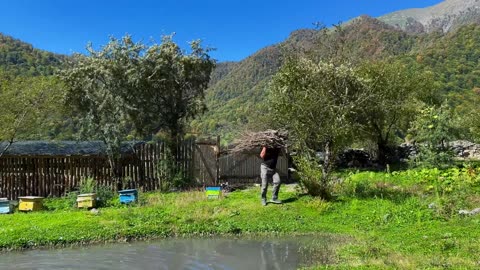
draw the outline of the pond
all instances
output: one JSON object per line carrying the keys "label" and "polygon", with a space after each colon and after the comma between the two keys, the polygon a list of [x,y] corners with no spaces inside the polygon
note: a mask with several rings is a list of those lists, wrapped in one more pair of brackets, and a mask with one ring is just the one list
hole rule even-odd
{"label": "pond", "polygon": [[[227,239],[221,238],[181,239],[175,238],[155,241],[100,245],[59,249],[35,250],[5,253],[0,255],[0,269],[136,269],[293,269],[310,264],[312,259],[307,247],[313,243],[311,238],[304,237],[300,238],[280,239]],[[315,239],[316,247],[320,242],[323,247],[315,257],[325,261],[318,263],[328,263],[329,258],[333,255],[326,239]]]}

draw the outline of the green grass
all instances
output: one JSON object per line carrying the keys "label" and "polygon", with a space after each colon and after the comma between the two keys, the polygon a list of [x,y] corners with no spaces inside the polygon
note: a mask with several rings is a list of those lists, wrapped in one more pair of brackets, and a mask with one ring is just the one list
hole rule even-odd
{"label": "green grass", "polygon": [[[67,199],[51,199],[46,203],[51,210],[31,213],[17,213],[0,216],[0,248],[4,250],[30,248],[42,246],[60,246],[112,241],[179,236],[237,235],[245,237],[263,235],[332,235],[332,245],[311,246],[306,252],[318,269],[446,269],[474,269],[480,267],[478,253],[480,246],[480,216],[459,216],[458,210],[480,207],[480,169],[464,168],[444,171],[434,170],[413,170],[393,173],[361,172],[348,174],[334,188],[335,200],[328,202],[298,193],[294,189],[282,187],[280,198],[288,202],[282,205],[260,206],[259,187],[236,191],[218,200],[207,200],[204,192],[160,193],[142,193],[139,205],[129,207],[111,203],[97,214],[84,210],[76,210],[69,207]],[[325,248],[332,249],[328,259],[323,258]]]}

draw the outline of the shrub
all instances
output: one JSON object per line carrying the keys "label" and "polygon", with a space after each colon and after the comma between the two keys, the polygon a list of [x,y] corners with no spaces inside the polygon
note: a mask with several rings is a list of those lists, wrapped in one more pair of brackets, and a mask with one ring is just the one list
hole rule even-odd
{"label": "shrub", "polygon": [[297,166],[300,179],[299,183],[304,190],[310,195],[315,196],[321,196],[322,198],[329,197],[330,192],[330,188],[328,184],[322,184],[322,171],[320,165],[314,160],[312,160],[304,156],[300,156],[295,158],[295,162]]}
{"label": "shrub", "polygon": [[170,150],[166,147],[166,156],[171,158],[167,158],[160,160],[157,164],[156,169],[161,181],[160,190],[166,192],[164,191],[169,191],[173,189],[181,189],[189,187],[192,183],[192,180],[188,176],[184,169],[180,166],[177,163],[174,159],[170,154]]}
{"label": "shrub", "polygon": [[455,130],[453,127],[453,115],[446,105],[439,107],[428,107],[422,110],[413,123],[411,131],[418,144],[419,154],[412,160],[412,164],[418,167],[437,168],[443,168],[447,167],[452,163],[454,155],[447,143],[455,138]]}

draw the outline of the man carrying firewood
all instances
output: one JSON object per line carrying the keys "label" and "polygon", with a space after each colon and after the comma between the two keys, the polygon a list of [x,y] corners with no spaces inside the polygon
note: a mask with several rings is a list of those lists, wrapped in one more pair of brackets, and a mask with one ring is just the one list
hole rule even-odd
{"label": "man carrying firewood", "polygon": [[278,199],[278,195],[281,182],[279,174],[276,171],[276,166],[279,155],[281,151],[281,148],[277,147],[263,146],[261,151],[260,156],[263,160],[261,167],[261,182],[262,180],[261,189],[261,202],[263,206],[267,206],[267,202],[266,198],[267,194],[268,181],[272,180],[273,184],[272,199],[270,202],[281,205],[282,201]]}
{"label": "man carrying firewood", "polygon": [[285,156],[287,156],[288,132],[284,130],[265,130],[267,131],[251,132],[245,132],[239,139],[235,140],[236,146],[230,151],[233,153],[241,153],[250,152],[253,150],[258,151],[258,147],[263,147],[260,156],[263,160],[261,166],[261,178],[262,182],[261,189],[261,201],[263,206],[267,205],[266,197],[267,193],[268,181],[272,180],[273,184],[273,192],[272,199],[270,202],[278,204],[282,203],[278,198],[278,194],[280,186],[280,177],[276,170],[277,161],[280,154],[285,149]]}

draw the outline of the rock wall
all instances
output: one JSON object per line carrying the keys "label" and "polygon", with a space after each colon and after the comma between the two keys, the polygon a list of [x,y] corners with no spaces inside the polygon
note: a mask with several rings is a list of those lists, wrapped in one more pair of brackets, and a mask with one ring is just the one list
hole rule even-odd
{"label": "rock wall", "polygon": [[457,140],[459,141],[454,141],[450,143],[450,145],[456,156],[460,158],[469,159],[480,160],[480,144],[476,144],[471,142],[462,140]]}
{"label": "rock wall", "polygon": [[[379,166],[375,160],[371,156],[368,152],[362,149],[348,149],[339,155],[337,162],[337,166],[345,168],[350,168],[375,167]],[[457,159],[472,160],[480,160],[480,144],[476,144],[468,141],[460,140],[450,142],[449,144]],[[413,144],[402,144],[395,149],[391,154],[391,158],[393,162],[405,162],[417,155],[418,151],[417,146]]]}

